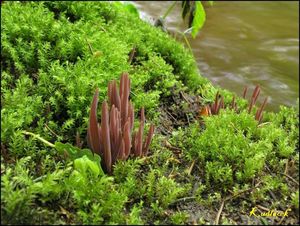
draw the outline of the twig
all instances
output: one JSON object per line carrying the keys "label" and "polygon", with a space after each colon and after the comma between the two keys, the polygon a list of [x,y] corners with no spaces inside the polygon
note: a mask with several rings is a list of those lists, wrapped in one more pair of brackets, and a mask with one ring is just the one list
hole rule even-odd
{"label": "twig", "polygon": [[92,47],[86,38],[86,41],[89,47],[89,49],[92,55],[94,54]]}
{"label": "twig", "polygon": [[7,159],[8,152],[4,144],[1,142],[1,157],[2,155],[4,159]]}
{"label": "twig", "polygon": [[[168,176],[168,178],[172,178],[174,176],[172,174],[174,170],[174,167],[172,167],[172,170]],[[168,165],[169,160],[168,158],[167,163]]]}
{"label": "twig", "polygon": [[279,173],[281,174],[288,178],[292,181],[297,185],[299,186],[299,183],[293,178],[287,174],[283,173]]}
{"label": "twig", "polygon": [[107,32],[107,31],[104,27],[100,26],[100,27],[102,31]]}
{"label": "twig", "polygon": [[193,168],[195,164],[195,160],[194,159],[191,165],[188,170],[188,175],[190,175],[192,170],[193,170]]}
{"label": "twig", "polygon": [[274,174],[273,173],[267,165],[266,163],[265,165],[266,169],[267,169],[270,174],[270,175],[274,177]]}
{"label": "twig", "polygon": [[[282,225],[282,223],[285,217],[285,214],[278,223],[277,225]],[[289,205],[287,209],[290,209],[290,207]]]}
{"label": "twig", "polygon": [[188,115],[185,113],[186,119],[187,117],[188,125],[190,125],[190,123]]}
{"label": "twig", "polygon": [[76,145],[78,148],[82,148],[83,141],[81,141],[79,132],[77,130],[76,135]]}
{"label": "twig", "polygon": [[39,177],[34,179],[33,182],[37,182],[47,177],[49,175],[43,175]]}
{"label": "twig", "polygon": [[176,122],[178,122],[176,118],[170,113],[166,110],[165,110],[167,114],[173,118]]}
{"label": "twig", "polygon": [[250,188],[247,189],[239,192],[231,197],[226,198],[226,200],[229,200],[234,198],[242,194],[253,190],[257,188],[262,182],[263,181],[259,181],[254,187]]}
{"label": "twig", "polygon": [[287,174],[288,172],[288,167],[289,161],[290,160],[286,159],[285,170],[284,169],[284,174]]}
{"label": "twig", "polygon": [[165,135],[169,135],[173,133],[164,127],[160,127],[161,131],[161,133]]}
{"label": "twig", "polygon": [[268,192],[272,197],[276,202],[277,200],[277,198],[274,193],[270,190],[268,190]]}
{"label": "twig", "polygon": [[45,144],[53,148],[55,147],[55,145],[46,140],[41,137],[40,136],[40,135],[25,131],[22,131],[22,133],[26,135],[30,135],[37,139],[41,141]]}
{"label": "twig", "polygon": [[265,211],[269,211],[271,210],[265,207],[260,205],[256,205],[257,208],[258,206],[258,208],[263,210]]}
{"label": "twig", "polygon": [[[173,157],[169,157],[171,158],[168,158],[166,162],[167,164],[171,161],[179,163],[181,163],[180,160],[177,159]],[[172,174],[172,173],[174,170],[173,168],[170,174]]]}
{"label": "twig", "polygon": [[170,5],[166,12],[164,14],[162,18],[165,19],[175,6],[176,5],[176,1],[171,5]]}
{"label": "twig", "polygon": [[149,155],[151,156],[144,156],[138,159],[138,162],[143,163],[143,162],[153,158],[156,156],[152,155]]}
{"label": "twig", "polygon": [[224,206],[225,200],[223,200],[220,207],[216,217],[215,224],[216,225],[220,224],[219,223],[219,220]]}
{"label": "twig", "polygon": [[180,150],[182,149],[175,147],[167,141],[165,141],[165,146],[170,149],[178,151],[182,151]]}
{"label": "twig", "polygon": [[240,195],[247,192],[252,191],[252,190],[257,188],[262,182],[263,181],[259,181],[254,187],[247,189],[244,190],[237,193],[237,194],[227,197],[224,199],[223,200],[220,207],[216,217],[215,224],[218,225],[219,223],[220,216],[223,210],[224,205],[225,201],[231,200],[231,199],[235,198]]}
{"label": "twig", "polygon": [[189,42],[184,32],[182,32],[178,30],[176,30],[176,32],[182,35],[187,45],[189,50],[191,53],[192,55],[193,53],[193,51]]}
{"label": "twig", "polygon": [[134,45],[131,51],[130,50],[129,56],[128,63],[131,64],[133,59],[135,56],[136,51],[136,47]]}
{"label": "twig", "polygon": [[[268,191],[269,193],[276,202],[277,199],[274,193],[270,190]],[[265,166],[266,168],[270,174],[270,175],[274,176],[274,175],[270,169],[266,164]]]}
{"label": "twig", "polygon": [[277,225],[282,225],[282,223],[285,217],[285,214],[278,223]]}
{"label": "twig", "polygon": [[265,122],[260,124],[256,127],[261,127],[265,125],[272,123],[270,122]]}
{"label": "twig", "polygon": [[191,103],[185,96],[181,90],[180,93],[185,100],[189,103],[191,104]]}
{"label": "twig", "polygon": [[192,197],[186,197],[175,200],[173,203],[170,204],[173,205],[182,201],[182,202],[194,200],[197,198],[194,196],[190,196]]}
{"label": "twig", "polygon": [[259,181],[254,187],[247,189],[241,191],[236,194],[225,198],[224,201],[227,201],[236,197],[242,194],[253,190],[257,188],[262,182],[263,181]]}
{"label": "twig", "polygon": [[135,96],[137,96],[134,92],[130,91],[130,95],[131,94]]}
{"label": "twig", "polygon": [[45,127],[54,135],[57,137],[59,137],[53,130],[49,128],[47,124],[45,122]]}

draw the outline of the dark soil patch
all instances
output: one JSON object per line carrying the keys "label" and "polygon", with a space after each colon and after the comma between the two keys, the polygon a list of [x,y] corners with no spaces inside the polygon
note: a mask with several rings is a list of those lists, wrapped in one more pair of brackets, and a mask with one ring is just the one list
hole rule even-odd
{"label": "dark soil patch", "polygon": [[172,131],[178,129],[179,127],[183,128],[187,127],[198,119],[198,114],[201,103],[200,102],[200,98],[196,96],[191,95],[183,91],[176,92],[172,90],[172,94],[166,98],[162,98],[160,108],[159,106],[160,118],[160,124],[157,129],[157,132],[167,136],[171,135]]}

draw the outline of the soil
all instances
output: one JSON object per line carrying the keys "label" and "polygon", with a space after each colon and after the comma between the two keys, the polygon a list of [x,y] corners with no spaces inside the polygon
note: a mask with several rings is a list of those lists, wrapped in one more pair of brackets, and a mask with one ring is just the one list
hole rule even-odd
{"label": "soil", "polygon": [[182,91],[176,92],[173,90],[172,94],[168,98],[163,98],[160,102],[161,104],[159,108],[160,116],[160,125],[157,129],[157,132],[167,136],[171,135],[173,130],[180,128],[178,127],[184,128],[188,126],[199,118],[199,110],[201,105],[200,100],[197,96],[190,95],[187,93]]}

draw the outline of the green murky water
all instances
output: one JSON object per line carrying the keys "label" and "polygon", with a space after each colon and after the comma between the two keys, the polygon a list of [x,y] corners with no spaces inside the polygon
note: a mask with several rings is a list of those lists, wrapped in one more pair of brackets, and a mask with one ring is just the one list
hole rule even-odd
{"label": "green murky water", "polygon": [[[189,37],[189,40],[191,45],[201,73],[215,84],[241,95],[245,85],[254,88],[255,84],[260,84],[262,90],[259,101],[262,102],[265,95],[270,98],[266,109],[278,111],[279,105],[285,105],[289,106],[296,105],[296,101],[299,96],[299,2],[270,2],[263,1],[259,2],[215,2],[212,7],[206,6],[207,19],[205,24],[195,40]],[[150,21],[163,15],[172,2],[151,2],[153,1],[141,2],[133,2],[140,11],[141,17]],[[178,30],[183,31],[187,28],[183,23],[180,14],[180,2],[167,18],[166,23],[167,29],[174,33]]]}

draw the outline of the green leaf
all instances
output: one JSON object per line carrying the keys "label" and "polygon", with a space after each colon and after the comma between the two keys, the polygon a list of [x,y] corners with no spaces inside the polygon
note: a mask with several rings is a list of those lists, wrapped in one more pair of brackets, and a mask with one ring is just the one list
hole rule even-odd
{"label": "green leaf", "polygon": [[68,143],[65,144],[60,142],[56,142],[55,145],[56,150],[62,155],[67,156],[70,160],[74,160],[80,158],[84,156],[86,156],[91,160],[95,162],[100,166],[101,159],[99,155],[95,154],[92,153],[91,150],[87,149],[81,149],[72,145]]}
{"label": "green leaf", "polygon": [[101,174],[103,174],[103,172],[100,167],[97,163],[91,160],[85,155],[75,160],[74,161],[74,168],[80,172],[84,174],[88,171],[92,172],[95,177],[96,177],[100,174],[100,170],[101,170]]}
{"label": "green leaf", "polygon": [[205,11],[201,2],[197,1],[195,3],[195,12],[194,17],[192,23],[192,32],[191,34],[193,38],[195,38],[198,32],[202,27],[204,24],[206,16]]}

